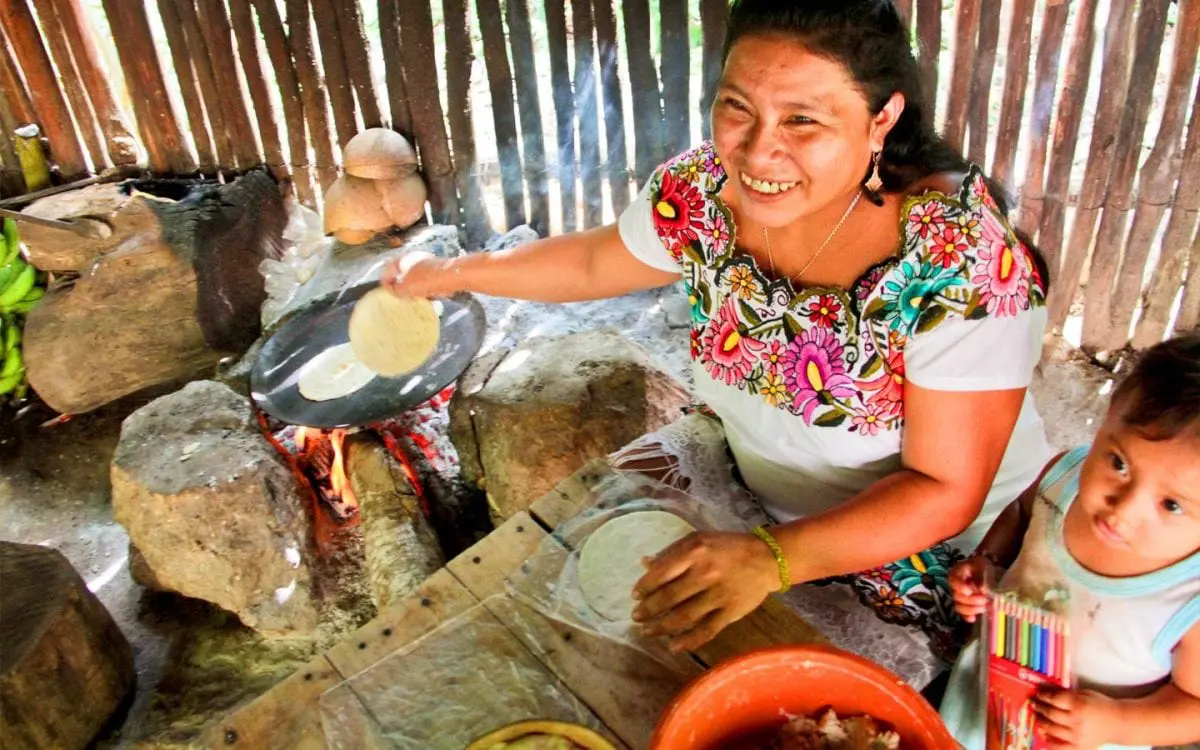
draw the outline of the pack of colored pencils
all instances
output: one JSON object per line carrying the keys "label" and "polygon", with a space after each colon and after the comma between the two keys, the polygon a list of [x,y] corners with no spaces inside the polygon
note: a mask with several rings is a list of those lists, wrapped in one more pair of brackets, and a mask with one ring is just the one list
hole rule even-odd
{"label": "pack of colored pencils", "polygon": [[995,594],[992,598],[986,626],[981,636],[987,639],[987,677],[988,750],[1045,750],[1047,741],[1036,732],[1036,720],[1032,708],[1032,698],[1043,685],[1051,685],[1067,688],[1071,683],[1071,663],[1068,622],[1063,616],[1022,603],[1011,594]]}

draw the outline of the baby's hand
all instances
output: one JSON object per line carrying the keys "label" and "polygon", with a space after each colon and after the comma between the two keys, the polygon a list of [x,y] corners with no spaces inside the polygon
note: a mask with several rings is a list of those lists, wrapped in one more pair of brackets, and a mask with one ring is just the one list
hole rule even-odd
{"label": "baby's hand", "polygon": [[968,622],[974,622],[977,616],[985,612],[989,602],[989,592],[988,581],[995,571],[995,566],[983,557],[973,556],[954,566],[949,573],[949,582],[957,613]]}
{"label": "baby's hand", "polygon": [[1119,721],[1120,704],[1116,700],[1091,691],[1078,691],[1044,686],[1034,699],[1034,710],[1039,718],[1038,731],[1043,734],[1054,748],[1071,748],[1079,750],[1094,750],[1108,743],[1114,735],[1114,729]]}

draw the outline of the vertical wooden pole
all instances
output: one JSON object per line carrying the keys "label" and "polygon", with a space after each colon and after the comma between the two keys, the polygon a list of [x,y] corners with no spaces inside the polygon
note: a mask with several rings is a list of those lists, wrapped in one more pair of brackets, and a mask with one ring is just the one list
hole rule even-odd
{"label": "vertical wooden pole", "polygon": [[[408,100],[406,79],[401,60],[399,23],[396,0],[378,0],[378,14],[382,51],[384,60],[386,84],[390,116],[391,127],[409,138],[412,138],[412,121]],[[447,53],[448,57],[462,53],[449,47],[449,21],[446,21],[447,29]],[[452,93],[450,101],[457,101]],[[473,61],[473,52],[467,51]],[[470,101],[463,100],[468,108]],[[452,136],[456,144],[459,138]],[[453,115],[454,107],[449,114]]]}
{"label": "vertical wooden pole", "polygon": [[370,61],[370,44],[365,28],[359,0],[335,0],[336,9],[345,61],[365,128],[381,127],[383,123],[377,94],[374,85]]}
{"label": "vertical wooden pole", "polygon": [[12,115],[19,125],[29,124],[36,121],[31,98],[4,28],[0,25],[0,93],[6,96]]}
{"label": "vertical wooden pole", "polygon": [[926,87],[926,98],[930,112],[930,118],[934,117],[937,101],[939,70],[939,60],[941,52],[942,34],[942,20],[943,0],[916,0],[918,35],[920,46],[920,55],[919,62],[923,80]]}
{"label": "vertical wooden pole", "polygon": [[[1105,30],[1104,58],[1100,86],[1100,98],[1096,111],[1091,148],[1076,211],[1059,278],[1051,287],[1048,302],[1049,320],[1052,331],[1060,328],[1075,297],[1092,242],[1097,220],[1103,206],[1116,156],[1115,148],[1121,116],[1130,82],[1130,61],[1132,54],[1133,4],[1115,3]],[[1057,185],[1053,173],[1047,198],[1049,202]],[[1051,165],[1067,172],[1070,165]],[[1061,98],[1066,105],[1068,95]]]}
{"label": "vertical wooden pole", "polygon": [[443,0],[443,21],[445,29],[447,97],[449,101],[455,102],[460,106],[451,107],[447,115],[453,147],[453,159],[457,192],[460,199],[469,249],[476,249],[488,241],[494,233],[489,220],[477,175],[476,148],[473,119],[473,106],[471,94],[471,73],[475,57],[470,31],[468,0]]}
{"label": "vertical wooden pole", "polygon": [[650,12],[647,0],[622,0],[623,20],[627,49],[635,129],[635,173],[639,185],[649,178],[654,169],[666,158],[663,130],[663,112],[658,74],[653,61],[650,42],[651,32]]}
{"label": "vertical wooden pole", "polygon": [[575,108],[578,116],[584,204],[584,229],[599,226],[603,221],[603,192],[600,165],[598,106],[598,95],[593,34],[593,22],[591,10],[591,0],[571,0],[573,27]]}
{"label": "vertical wooden pole", "polygon": [[250,0],[234,0],[230,5],[230,18],[236,38],[239,57],[254,109],[266,164],[277,181],[285,181],[289,175],[283,156],[278,124],[266,81],[258,48],[258,30],[254,23]]}
{"label": "vertical wooden pole", "polygon": [[[994,156],[990,172],[995,179],[1006,185],[1011,183],[1013,166],[1018,148],[1029,76],[1032,48],[1032,29],[1036,0],[1014,0],[1008,47],[1003,94]],[[1040,170],[1033,181],[1040,183],[1043,177]]]}
{"label": "vertical wooden pole", "polygon": [[334,4],[341,0],[310,0],[320,51],[320,61],[325,73],[325,81],[333,112],[338,145],[344,148],[346,144],[358,131],[353,93],[347,68],[338,16]]}
{"label": "vertical wooden pole", "polygon": [[134,106],[142,141],[148,151],[151,168],[157,172],[181,175],[195,173],[196,165],[186,145],[172,104],[167,94],[165,81],[155,50],[154,40],[144,6],[140,3],[127,2],[123,0],[102,0],[111,28],[121,30],[113,38]]}
{"label": "vertical wooden pole", "polygon": [[120,166],[131,165],[137,162],[137,144],[121,109],[118,105],[99,53],[93,30],[80,0],[54,0],[58,15],[69,44],[75,55],[75,60],[105,139],[108,154],[112,164]]}
{"label": "vertical wooden pole", "polygon": [[[1162,212],[1156,212],[1152,227],[1136,227],[1146,240],[1141,248],[1126,245],[1127,230],[1132,212],[1142,146],[1153,100],[1153,87],[1144,83],[1156,78],[1164,44],[1168,11],[1172,0],[1143,0],[1140,5],[1130,89],[1122,115],[1116,148],[1116,161],[1090,267],[1085,298],[1083,348],[1090,352],[1120,349],[1128,342],[1132,311],[1140,296],[1144,267]],[[1187,70],[1172,72],[1187,76],[1182,84],[1173,79],[1166,104],[1166,115],[1158,134],[1159,140],[1178,140],[1184,117],[1181,112],[1173,123],[1169,118],[1172,106],[1185,106],[1195,67],[1196,46],[1194,37],[1182,64]],[[1162,162],[1163,152],[1157,147],[1152,153],[1159,161],[1146,167],[1160,169],[1165,174],[1157,175],[1150,171],[1143,172],[1143,196],[1155,181],[1164,182],[1171,166]],[[1129,308],[1128,316],[1122,321],[1115,314],[1123,296]],[[1160,197],[1170,199],[1171,187],[1157,186]],[[1120,269],[1132,277],[1118,281]],[[1186,37],[1189,30],[1177,27],[1177,32]]]}
{"label": "vertical wooden pole", "polygon": [[[173,24],[176,17],[183,34],[182,39],[172,38],[172,34],[168,31],[168,40],[177,68],[183,70],[194,69],[198,88],[204,105],[204,109],[212,134],[217,166],[227,170],[235,169],[238,161],[234,145],[236,139],[231,117],[223,102],[221,88],[213,60],[213,54],[203,32],[193,0],[159,0],[160,12],[165,24]],[[166,9],[167,2],[173,2],[174,11]]]}
{"label": "vertical wooden pole", "polygon": [[550,216],[544,140],[530,14],[528,0],[506,0],[505,7],[512,51],[518,108],[520,117],[526,181],[530,196],[530,225],[542,236],[548,236],[550,229]]}
{"label": "vertical wooden pole", "polygon": [[619,68],[619,52],[617,44],[616,16],[612,0],[593,0],[597,42],[600,64],[608,179],[614,215],[619,217],[629,203],[629,175],[626,146],[623,98]]}
{"label": "vertical wooden pole", "polygon": [[499,158],[507,228],[511,229],[525,223],[525,196],[515,112],[512,76],[507,53],[507,47],[499,0],[477,0],[487,74],[491,94],[492,112]]}
{"label": "vertical wooden pole", "polygon": [[702,137],[706,140],[711,138],[711,126],[710,115],[713,101],[722,70],[722,55],[728,20],[728,0],[701,0],[700,5],[703,56],[702,61],[702,96],[700,108],[700,114],[702,126]]}
{"label": "vertical wooden pole", "polygon": [[408,80],[420,83],[409,88],[410,106],[413,117],[413,126],[430,192],[430,202],[435,222],[456,225],[461,225],[461,212],[455,184],[455,173],[441,104],[434,45],[434,30],[429,0],[401,0],[399,7],[403,66]]}
{"label": "vertical wooden pole", "polygon": [[981,0],[958,0],[954,40],[953,63],[945,130],[945,137],[948,143],[957,150],[963,148],[968,119],[971,86],[974,76],[973,68],[980,26]]}
{"label": "vertical wooden pole", "polygon": [[[1162,255],[1146,296],[1146,303],[1133,340],[1134,348],[1144,349],[1162,340],[1167,333],[1173,308],[1183,282],[1185,267],[1190,275],[1200,278],[1200,271],[1194,262],[1188,266],[1189,238],[1195,235],[1200,218],[1200,85],[1197,85],[1193,97],[1191,118],[1187,130],[1187,138],[1178,174],[1179,178],[1163,243]],[[1174,328],[1178,331],[1190,330],[1196,324],[1181,317],[1180,324]]]}
{"label": "vertical wooden pole", "polygon": [[567,3],[563,2],[548,2],[544,4],[549,52],[558,149],[558,173],[562,215],[562,228],[564,232],[575,231],[577,224],[577,180],[578,176],[574,120],[575,108],[569,59],[565,14]]}
{"label": "vertical wooden pole", "polygon": [[[989,136],[989,109],[993,75],[996,63],[1000,24],[1001,3],[993,0],[982,4],[977,50],[972,71],[971,92],[969,106],[969,140],[968,153],[970,160],[984,167],[987,163],[987,156]],[[1028,61],[1026,52],[1026,66]]]}
{"label": "vertical wooden pole", "polygon": [[309,160],[308,143],[303,103],[295,67],[287,45],[287,39],[277,5],[273,0],[251,0],[255,10],[280,94],[288,145],[288,163],[297,198],[302,204],[310,208],[317,208]]}
{"label": "vertical wooden pole", "polygon": [[[1069,7],[1064,1],[1056,5],[1047,5],[1044,13],[1035,74],[1032,113],[1025,129],[1024,139],[1030,149],[1029,161],[1025,171],[1025,186],[1021,193],[1021,207],[1018,218],[1018,226],[1027,236],[1036,237],[1040,223],[1046,187],[1046,170],[1050,141],[1050,125],[1054,110],[1054,103]],[[1005,152],[998,147],[998,162],[994,172],[1000,179],[1012,179],[1012,160],[1006,163],[1000,160]],[[1002,129],[1008,120],[1002,116]],[[1012,149],[1016,150],[1017,142],[1014,138]],[[1046,249],[1040,248],[1045,258]],[[1056,263],[1050,266],[1056,271]]]}
{"label": "vertical wooden pole", "polygon": [[690,78],[690,43],[688,35],[688,4],[686,0],[660,0],[660,10],[662,62],[662,79],[666,141],[671,156],[686,150],[691,145]]}
{"label": "vertical wooden pole", "polygon": [[913,0],[896,0],[895,4],[898,13],[902,21],[910,29],[913,16]]}
{"label": "vertical wooden pole", "polygon": [[175,73],[197,156],[199,169],[203,174],[216,172],[220,159],[214,149],[208,123],[201,100],[192,58],[189,53],[184,30],[175,3],[171,0],[158,0],[158,8],[172,58]]}
{"label": "vertical wooden pole", "polygon": [[75,63],[75,57],[53,3],[49,0],[34,0],[34,8],[41,23],[41,28],[75,121],[76,127],[95,171],[100,172],[105,166],[106,156],[99,132],[99,126],[83,83],[81,74]]}
{"label": "vertical wooden pole", "polygon": [[286,0],[286,13],[289,45],[295,65],[310,140],[315,154],[318,181],[322,188],[328,188],[337,177],[336,164],[331,143],[328,102],[326,98],[324,81],[316,62],[312,39],[308,0]]}
{"label": "vertical wooden pole", "polygon": [[1186,332],[1195,331],[1200,324],[1200,233],[1197,233],[1192,240],[1188,263],[1188,274],[1184,286],[1179,315],[1175,327],[1175,331]]}
{"label": "vertical wooden pole", "polygon": [[44,45],[35,20],[24,0],[3,0],[0,4],[0,23],[7,34],[19,68],[23,73],[37,123],[49,141],[53,159],[58,166],[63,179],[68,181],[80,178],[87,173],[87,163],[66,102],[58,85],[58,78]]}
{"label": "vertical wooden pole", "polygon": [[234,56],[231,28],[223,0],[197,0],[200,21],[210,52],[213,56],[213,66],[227,118],[231,125],[234,151],[240,169],[249,169],[262,163],[263,157],[250,117],[247,96],[239,78],[237,63]]}

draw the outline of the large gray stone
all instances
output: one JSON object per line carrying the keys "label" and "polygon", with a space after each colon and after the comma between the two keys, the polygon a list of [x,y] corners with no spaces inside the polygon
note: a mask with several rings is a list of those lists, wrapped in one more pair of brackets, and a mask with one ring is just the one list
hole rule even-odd
{"label": "large gray stone", "polygon": [[220,383],[199,380],[138,410],[125,420],[111,468],[114,517],[124,526],[146,565],[141,577],[171,591],[210,602],[237,615],[248,626],[269,634],[310,633],[317,625],[318,613],[310,591],[310,569],[308,563],[309,524],[301,494],[290,468],[259,432],[246,399]]}
{"label": "large gray stone", "polygon": [[464,479],[485,488],[494,514],[505,519],[526,508],[589,460],[606,456],[640,436],[677,419],[689,401],[687,389],[656,363],[644,349],[612,330],[598,330],[557,337],[532,338],[510,352],[497,352],[477,360],[463,377],[450,407],[450,435],[459,453]]}

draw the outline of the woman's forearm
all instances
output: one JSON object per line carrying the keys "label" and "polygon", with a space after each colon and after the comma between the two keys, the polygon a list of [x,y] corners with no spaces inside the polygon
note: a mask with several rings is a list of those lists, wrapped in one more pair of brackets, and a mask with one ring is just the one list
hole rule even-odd
{"label": "woman's forearm", "polygon": [[1118,745],[1134,745],[1166,746],[1181,745],[1200,739],[1200,698],[1181,689],[1172,682],[1164,685],[1153,693],[1143,698],[1118,701],[1122,719],[1116,722],[1119,731],[1117,735],[1107,739],[1110,743]]}
{"label": "woman's forearm", "polygon": [[445,271],[452,275],[456,288],[487,295],[551,303],[593,300],[619,296],[633,291],[667,285],[678,280],[678,276],[648,266],[637,259],[626,249],[615,225],[543,239],[506,251],[465,255],[447,262]]}
{"label": "woman's forearm", "polygon": [[975,554],[981,555],[1002,568],[1009,568],[1019,553],[1029,522],[1029,516],[1024,510],[1021,500],[1019,499],[1009,505],[997,518],[977,548]]}
{"label": "woman's forearm", "polygon": [[903,469],[877,482],[853,498],[824,513],[778,526],[770,530],[784,550],[795,582],[815,580],[862,571],[901,559],[961,533],[978,513],[982,500],[965,499],[960,489],[912,470]]}

